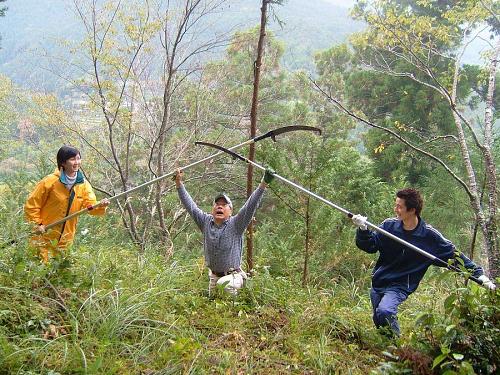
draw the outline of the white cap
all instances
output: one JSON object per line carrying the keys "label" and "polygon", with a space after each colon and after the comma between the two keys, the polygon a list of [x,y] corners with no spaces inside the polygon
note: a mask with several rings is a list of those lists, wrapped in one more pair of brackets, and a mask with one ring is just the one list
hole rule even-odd
{"label": "white cap", "polygon": [[215,196],[214,200],[214,204],[220,199],[224,199],[231,209],[233,209],[233,205],[231,200],[230,199],[227,195],[223,193],[219,193],[219,194]]}

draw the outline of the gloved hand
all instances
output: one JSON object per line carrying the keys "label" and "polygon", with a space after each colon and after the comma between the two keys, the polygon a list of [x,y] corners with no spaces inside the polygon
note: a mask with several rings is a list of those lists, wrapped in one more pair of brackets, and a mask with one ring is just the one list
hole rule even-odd
{"label": "gloved hand", "polygon": [[366,224],[367,218],[367,217],[357,214],[358,215],[353,215],[352,220],[353,223],[362,230],[364,231],[368,229]]}
{"label": "gloved hand", "polygon": [[485,275],[482,275],[477,278],[482,282],[482,285],[486,288],[490,290],[494,290],[496,289],[496,285]]}
{"label": "gloved hand", "polygon": [[184,173],[180,168],[177,168],[176,171],[176,173],[172,176],[172,180],[176,182],[176,187],[179,188],[183,181],[183,177]]}
{"label": "gloved hand", "polygon": [[266,184],[270,184],[273,181],[275,172],[272,168],[266,168],[264,175],[262,179],[262,181],[266,183]]}

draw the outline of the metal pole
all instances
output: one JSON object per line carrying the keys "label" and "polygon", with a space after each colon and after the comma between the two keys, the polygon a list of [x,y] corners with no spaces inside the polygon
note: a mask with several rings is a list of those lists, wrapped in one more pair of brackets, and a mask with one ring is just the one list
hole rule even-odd
{"label": "metal pole", "polygon": [[[451,270],[461,273],[462,271],[457,267],[448,263],[437,257],[402,239],[371,223],[366,220],[366,225],[370,228],[396,241],[430,259]],[[345,214],[347,217],[352,218],[354,215],[349,211],[320,196],[301,186],[283,177],[278,174],[274,173],[274,177],[294,187]],[[203,142],[195,142],[198,144],[209,146],[225,152],[234,157],[251,164],[256,167],[264,171],[267,169],[261,165],[250,160],[230,150],[214,144]],[[477,278],[471,275],[469,278],[482,286],[482,282]]]}
{"label": "metal pole", "polygon": [[[124,192],[120,193],[108,198],[108,201],[111,202],[128,195],[136,191],[151,185],[171,176],[175,175],[176,171],[173,171],[168,173],[130,189]],[[76,217],[97,207],[101,205],[101,200],[95,204],[89,207],[82,209],[56,221],[50,224],[46,225],[47,230],[52,228],[72,218]],[[210,160],[224,153],[221,151],[211,155],[183,167],[181,169],[185,170]],[[234,150],[255,142],[254,138],[244,142],[230,148],[230,150]]]}
{"label": "metal pole", "polygon": [[[270,138],[275,142],[277,136],[285,133],[297,131],[311,131],[321,134],[321,130],[318,128],[310,126],[296,125],[291,126],[286,126],[271,130],[261,135],[252,138],[228,149],[229,150],[235,150],[249,144],[255,143],[266,138]],[[107,199],[110,202],[143,188],[160,181],[168,177],[172,176],[177,172],[173,171],[159,177],[111,197]],[[69,219],[76,217],[101,205],[101,200],[95,204],[91,206],[73,213],[45,226],[46,230],[48,230],[58,225],[63,223]],[[210,160],[224,153],[223,150],[181,168],[182,169],[188,169],[202,163]]]}
{"label": "metal pole", "polygon": [[[270,138],[275,142],[277,136],[286,133],[296,131],[311,131],[321,134],[321,130],[318,128],[310,126],[296,125],[291,126],[286,126],[271,130],[261,135],[252,138],[246,141],[225,150],[234,150],[249,144],[255,143],[266,138]],[[162,180],[173,175],[177,172],[173,171],[140,185],[108,198],[108,201],[111,202],[117,199]],[[100,201],[95,204],[86,208],[73,213],[45,226],[46,230],[48,230],[58,225],[63,223],[69,219],[76,217],[97,207],[100,206],[102,201]],[[223,150],[181,168],[182,169],[188,169],[202,163],[210,160],[225,153]],[[0,250],[8,246],[16,243],[25,236],[21,236],[13,240],[8,241],[1,245]]]}
{"label": "metal pole", "polygon": [[[136,191],[160,181],[170,176],[174,175],[177,171],[173,171],[123,192],[108,198],[108,201],[111,202]],[[76,217],[101,205],[101,200],[93,205],[75,212],[45,226],[46,231],[47,231],[59,225],[72,218]],[[182,169],[187,169],[212,159],[223,154],[225,152],[220,151],[181,168]],[[230,150],[234,150],[255,142],[263,138],[260,136],[246,141],[230,148]],[[0,249],[16,244],[17,242],[30,234],[26,234],[1,244]]]}

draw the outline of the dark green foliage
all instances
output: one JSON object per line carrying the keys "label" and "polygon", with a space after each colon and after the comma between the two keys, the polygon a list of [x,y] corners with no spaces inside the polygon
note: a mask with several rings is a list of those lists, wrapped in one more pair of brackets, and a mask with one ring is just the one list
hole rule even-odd
{"label": "dark green foliage", "polygon": [[[265,161],[275,169],[277,173],[342,207],[356,213],[360,212],[370,216],[371,220],[381,221],[392,203],[383,198],[393,199],[383,184],[370,173],[368,160],[362,158],[356,150],[346,142],[303,135],[293,143],[289,143],[285,153],[282,145],[274,146],[270,145],[265,148]],[[314,271],[313,279],[319,279],[318,282],[325,277],[337,280],[340,277],[349,279],[363,277],[369,263],[363,255],[352,248],[353,229],[350,221],[345,215],[317,200],[310,198],[310,246],[312,250],[311,267]],[[303,256],[299,250],[304,248],[306,225],[306,205],[307,195],[277,181],[271,187],[266,201],[274,206],[273,212],[267,213],[264,219],[265,223],[263,230],[272,231],[271,241],[262,245],[268,248],[282,249],[277,253],[288,254],[284,263],[300,272]],[[285,249],[296,249],[293,253]],[[279,222],[279,226],[271,224]]]}
{"label": "dark green foliage", "polygon": [[[441,373],[446,374],[492,374],[498,372],[499,358],[498,346],[500,342],[500,332],[498,325],[500,315],[498,305],[499,292],[491,293],[474,284],[466,287],[456,282],[454,288],[446,290],[445,297],[431,310],[424,308],[419,312],[413,312],[414,326],[408,334],[408,340],[404,339],[399,341],[397,346],[389,347],[386,353],[387,360],[380,364],[378,369],[381,373],[396,374],[406,373],[427,374]],[[420,294],[419,299],[424,304],[428,297],[418,291],[413,298]],[[451,277],[439,277],[441,283]],[[446,289],[436,289],[433,293],[441,293]]]}
{"label": "dark green foliage", "polygon": [[492,374],[498,372],[500,364],[499,360],[500,334],[499,324],[500,320],[499,293],[488,293],[476,285],[472,285],[468,288],[458,288],[449,295],[444,302],[445,314],[437,315],[425,313],[417,319],[417,334],[414,339],[421,346],[427,346],[427,351],[434,354],[433,367],[451,373],[477,373]]}

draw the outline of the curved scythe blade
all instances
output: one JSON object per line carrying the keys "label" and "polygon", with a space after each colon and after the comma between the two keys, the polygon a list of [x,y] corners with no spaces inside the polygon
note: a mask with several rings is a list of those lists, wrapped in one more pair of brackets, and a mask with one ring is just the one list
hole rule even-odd
{"label": "curved scythe blade", "polygon": [[276,141],[276,136],[280,135],[284,133],[295,131],[308,131],[317,132],[319,136],[320,134],[321,136],[321,129],[320,129],[316,127],[300,125],[296,125],[292,126],[286,126],[282,127],[269,131],[262,135],[255,137],[254,140],[256,142],[265,138],[270,137],[275,143]]}
{"label": "curved scythe blade", "polygon": [[247,159],[240,155],[228,149],[218,145],[207,142],[201,142],[197,141],[196,143],[195,141],[195,145],[201,145],[211,147],[217,149],[230,155],[235,159],[238,159],[246,162],[248,160]]}

